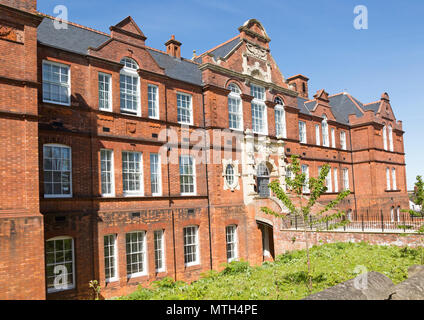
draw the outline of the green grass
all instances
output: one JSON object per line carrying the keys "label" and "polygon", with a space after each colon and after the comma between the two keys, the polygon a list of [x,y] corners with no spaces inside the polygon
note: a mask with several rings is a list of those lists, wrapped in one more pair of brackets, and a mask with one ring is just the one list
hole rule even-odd
{"label": "green grass", "polygon": [[[225,270],[219,273],[211,271],[199,280],[189,285],[183,282],[175,282],[169,278],[154,282],[150,288],[140,288],[135,292],[127,296],[116,298],[126,300],[207,300],[211,299],[224,300],[294,300],[301,299],[309,295],[306,284],[307,276],[306,251],[291,252],[277,257],[275,262],[271,263],[265,262],[262,266],[252,267],[245,262],[234,262],[226,266]],[[420,250],[390,246],[377,246],[364,243],[336,243],[312,247],[311,252],[313,287],[313,293],[318,292],[358,276],[354,271],[357,266],[364,266],[370,271],[380,272],[392,279],[395,284],[407,279],[407,271],[409,266],[420,263]]]}

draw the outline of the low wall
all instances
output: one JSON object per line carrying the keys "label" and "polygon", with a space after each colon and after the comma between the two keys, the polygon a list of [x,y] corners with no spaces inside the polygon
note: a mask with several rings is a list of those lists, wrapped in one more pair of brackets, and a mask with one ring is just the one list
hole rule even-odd
{"label": "low wall", "polygon": [[[377,245],[393,245],[401,247],[405,246],[414,247],[418,246],[421,239],[424,239],[424,235],[410,234],[404,235],[397,233],[384,233],[362,232],[350,232],[308,231],[309,241],[310,245],[319,245],[328,243],[345,242],[350,242],[355,243],[362,242],[366,242]],[[282,254],[288,251],[299,250],[303,250],[305,247],[305,239],[303,231],[295,230],[282,230],[275,233],[274,237],[276,254]]]}

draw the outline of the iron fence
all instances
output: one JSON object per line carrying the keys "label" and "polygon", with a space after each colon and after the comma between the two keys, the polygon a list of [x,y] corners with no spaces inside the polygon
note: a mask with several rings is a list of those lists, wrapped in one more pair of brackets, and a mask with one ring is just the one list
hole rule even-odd
{"label": "iron fence", "polygon": [[[424,224],[424,216],[420,217],[413,216],[408,213],[403,213],[399,215],[389,216],[383,214],[383,210],[378,213],[369,214],[369,212],[361,215],[353,215],[349,217],[344,217],[325,222],[318,222],[318,219],[312,216],[308,216],[305,223],[303,216],[287,215],[285,219],[283,219],[283,229],[296,230],[304,230],[306,224],[306,229],[313,231],[315,230],[328,231],[374,232],[393,233],[416,233]],[[342,222],[344,222],[345,226],[333,227]]]}

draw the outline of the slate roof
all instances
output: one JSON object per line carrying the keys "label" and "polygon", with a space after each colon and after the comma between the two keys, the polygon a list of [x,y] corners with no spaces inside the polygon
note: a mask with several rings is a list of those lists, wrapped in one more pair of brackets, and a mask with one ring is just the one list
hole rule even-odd
{"label": "slate roof", "polygon": [[376,113],[377,113],[380,107],[381,102],[379,101],[377,102],[366,105],[365,105],[362,107],[366,110],[373,110],[375,114]]}
{"label": "slate roof", "polygon": [[80,54],[87,54],[88,47],[97,47],[110,39],[110,37],[97,32],[92,31],[69,24],[67,25],[68,29],[56,29],[54,26],[54,20],[50,18],[45,17],[39,26],[37,31],[38,42],[42,44],[62,49]]}
{"label": "slate roof", "polygon": [[159,66],[165,69],[165,73],[168,77],[179,80],[194,84],[201,86],[202,84],[202,74],[198,67],[198,65],[190,61],[183,59],[176,58],[172,57],[167,54],[150,49],[147,49]]}
{"label": "slate roof", "polygon": [[[211,51],[206,52],[210,54],[215,58],[216,61],[218,58],[223,58],[227,56],[238,44],[242,42],[242,40],[238,37],[224,44],[219,46],[215,49]],[[201,63],[202,58],[200,58],[206,54],[207,53],[202,54],[202,55],[195,59],[195,62],[200,63]]]}
{"label": "slate roof", "polygon": [[[56,29],[54,26],[54,20],[49,17],[45,17],[38,28],[38,42],[45,45],[85,55],[88,51],[89,47],[97,47],[110,39],[110,36],[97,31],[69,24],[67,29]],[[176,58],[172,57],[165,53],[148,48],[147,49],[152,56],[168,77],[201,86],[203,85],[202,78],[202,74],[198,67],[198,64],[189,60]],[[373,110],[376,114],[381,102],[377,102],[365,105],[358,100],[352,97],[347,92],[329,97],[331,109],[338,122],[345,124],[349,124],[348,118],[350,114],[354,114],[358,117],[364,116],[358,106],[364,110]],[[208,52],[217,59],[227,56],[242,40],[238,37]],[[310,115],[317,102],[297,97],[299,113]],[[201,56],[194,61],[201,62]]]}
{"label": "slate roof", "polygon": [[338,122],[346,124],[350,124],[348,118],[350,114],[354,114],[358,117],[362,117],[363,113],[360,110],[350,98],[348,94],[342,93],[344,94],[340,94],[333,96],[329,97],[330,103],[329,103],[332,109],[333,114]]}

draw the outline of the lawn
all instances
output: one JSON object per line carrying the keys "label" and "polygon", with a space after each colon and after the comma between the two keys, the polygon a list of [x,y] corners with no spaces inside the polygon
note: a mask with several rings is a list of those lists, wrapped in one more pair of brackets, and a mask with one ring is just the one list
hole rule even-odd
{"label": "lawn", "polygon": [[[262,266],[252,267],[245,262],[234,262],[226,266],[225,270],[219,273],[212,271],[205,275],[199,280],[191,284],[176,282],[168,278],[153,283],[150,288],[140,288],[135,292],[127,296],[116,298],[126,300],[249,300],[294,300],[301,299],[309,295],[306,284],[306,251],[294,251],[277,257],[275,262],[271,263],[265,262]],[[365,266],[367,270],[380,272],[392,279],[395,284],[407,279],[407,271],[409,266],[420,263],[421,255],[419,250],[389,246],[377,246],[364,243],[337,243],[312,247],[311,253],[313,284],[313,293],[317,292],[353,278],[357,275],[354,270],[358,266]]]}

